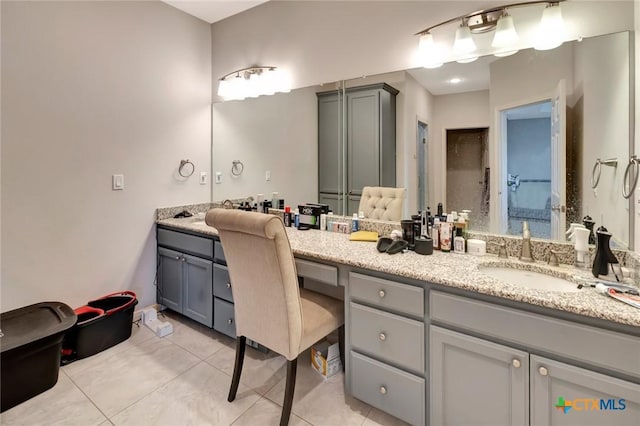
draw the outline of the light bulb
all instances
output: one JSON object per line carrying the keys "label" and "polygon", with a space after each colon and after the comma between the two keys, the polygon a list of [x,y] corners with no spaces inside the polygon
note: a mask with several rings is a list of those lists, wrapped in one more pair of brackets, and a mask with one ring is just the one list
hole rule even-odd
{"label": "light bulb", "polygon": [[434,41],[432,34],[427,33],[420,36],[419,47],[419,57],[422,63],[424,68],[437,68],[443,65],[443,64],[439,50]]}
{"label": "light bulb", "polygon": [[515,29],[512,17],[506,13],[498,19],[496,30],[492,43],[492,47],[498,51],[494,55],[498,57],[502,57],[511,55],[517,53],[518,49],[512,49],[518,42],[519,38]]}
{"label": "light bulb", "polygon": [[565,29],[561,11],[559,4],[551,4],[544,9],[538,29],[534,47],[537,50],[548,50],[553,49],[559,46],[564,42],[565,34]]}

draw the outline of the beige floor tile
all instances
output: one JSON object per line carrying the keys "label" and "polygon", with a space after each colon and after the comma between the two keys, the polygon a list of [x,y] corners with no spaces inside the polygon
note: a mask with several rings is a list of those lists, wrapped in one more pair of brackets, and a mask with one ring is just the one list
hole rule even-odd
{"label": "beige floor tile", "polygon": [[373,407],[362,426],[408,426],[409,424],[399,419],[381,411]]}
{"label": "beige floor tile", "polygon": [[193,355],[182,348],[165,339],[151,339],[143,346],[134,346],[130,349],[105,359],[103,363],[95,363],[78,370],[65,370],[76,384],[96,405],[109,418],[198,363],[198,359]]}
{"label": "beige floor tile", "polygon": [[62,371],[60,371],[58,381],[54,387],[34,397],[11,409],[4,412],[0,415],[0,424],[7,426],[20,425],[34,426],[39,425],[63,425],[67,426],[77,425],[81,426],[98,425],[105,421],[105,417]]}
{"label": "beige floor tile", "polygon": [[[286,359],[283,357],[273,352],[266,354],[249,347],[245,349],[245,355],[241,377],[241,383],[249,387],[256,392],[263,395],[277,384],[281,380],[286,377]],[[235,348],[225,347],[206,360],[207,362],[232,377],[235,360]]]}
{"label": "beige floor tile", "polygon": [[231,378],[205,362],[201,362],[196,366],[163,386],[117,415],[111,418],[112,422],[117,426],[124,425],[152,425],[156,426],[165,425],[169,426],[182,425],[229,425],[254,404],[259,398],[258,394],[241,385],[238,392],[236,400],[232,403],[227,402],[227,395]]}
{"label": "beige floor tile", "polygon": [[183,323],[178,327],[174,327],[173,333],[165,337],[166,338],[190,352],[202,360],[206,359],[227,345],[226,344],[227,337],[217,333],[213,333],[206,331],[197,324],[187,324]]}
{"label": "beige floor tile", "polygon": [[[269,400],[261,397],[253,406],[239,417],[232,425],[235,426],[254,426],[258,425],[263,426],[274,425],[278,425],[280,420],[282,407]],[[310,426],[310,424],[292,413],[289,422],[289,426]]]}
{"label": "beige floor tile", "polygon": [[[296,383],[292,412],[308,422],[316,426],[329,425],[362,425],[370,410],[370,406],[350,396],[346,396],[344,390],[344,374],[340,373],[325,380],[311,367],[309,350],[299,356]],[[284,393],[285,382],[283,378],[273,389],[266,393],[265,397],[278,404],[282,404]]]}

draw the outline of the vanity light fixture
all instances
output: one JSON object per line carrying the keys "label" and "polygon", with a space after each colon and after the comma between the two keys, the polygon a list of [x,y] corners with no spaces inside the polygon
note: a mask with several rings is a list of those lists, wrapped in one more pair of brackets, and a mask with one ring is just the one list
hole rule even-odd
{"label": "vanity light fixture", "polygon": [[438,43],[434,37],[433,32],[440,27],[456,22],[460,23],[456,31],[452,50],[454,54],[451,59],[461,63],[468,63],[477,59],[479,50],[472,35],[485,33],[495,30],[489,52],[499,57],[508,56],[518,52],[520,39],[516,30],[513,17],[506,11],[510,9],[535,5],[546,4],[540,23],[537,27],[535,40],[531,43],[535,49],[540,50],[552,49],[564,43],[565,31],[559,3],[566,0],[537,0],[528,2],[515,3],[481,10],[462,15],[429,27],[415,34],[420,37],[419,53],[421,62],[425,68],[436,68],[444,63],[443,46]]}
{"label": "vanity light fixture", "polygon": [[272,66],[255,66],[235,71],[226,75],[219,79],[218,95],[226,100],[240,100],[251,97],[257,97],[263,95],[271,95],[278,92],[290,92],[290,83],[284,72]]}

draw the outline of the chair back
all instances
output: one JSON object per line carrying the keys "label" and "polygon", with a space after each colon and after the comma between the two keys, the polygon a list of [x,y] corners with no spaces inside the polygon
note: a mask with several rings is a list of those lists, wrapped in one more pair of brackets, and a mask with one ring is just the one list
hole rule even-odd
{"label": "chair back", "polygon": [[384,187],[371,187],[365,186],[363,189],[358,210],[364,212],[364,218],[392,221],[399,221],[402,219],[404,198],[406,190],[405,188]]}
{"label": "chair back", "polygon": [[208,211],[205,219],[207,224],[217,229],[224,251],[231,283],[234,302],[236,334],[253,340],[290,359],[298,357],[302,334],[302,313],[296,268],[288,238],[282,220],[275,216],[261,213],[215,208]]}

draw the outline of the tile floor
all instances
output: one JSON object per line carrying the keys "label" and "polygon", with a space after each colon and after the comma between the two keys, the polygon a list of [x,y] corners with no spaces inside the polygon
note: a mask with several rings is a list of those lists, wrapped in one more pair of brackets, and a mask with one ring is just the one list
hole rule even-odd
{"label": "tile floor", "polygon": [[[100,425],[170,426],[185,425],[277,425],[280,417],[286,371],[284,358],[274,354],[264,354],[248,347],[237,399],[232,404],[226,401],[234,364],[235,341],[227,337],[176,314],[170,315],[166,319],[174,325],[173,335],[158,339],[148,328],[134,326],[131,338],[124,342],[89,358],[77,361],[61,368],[57,384],[51,389],[1,414],[0,425]],[[307,351],[299,361],[291,425],[360,425],[364,426],[385,425],[404,425],[401,421],[344,394],[343,373],[324,380],[311,368]]]}

